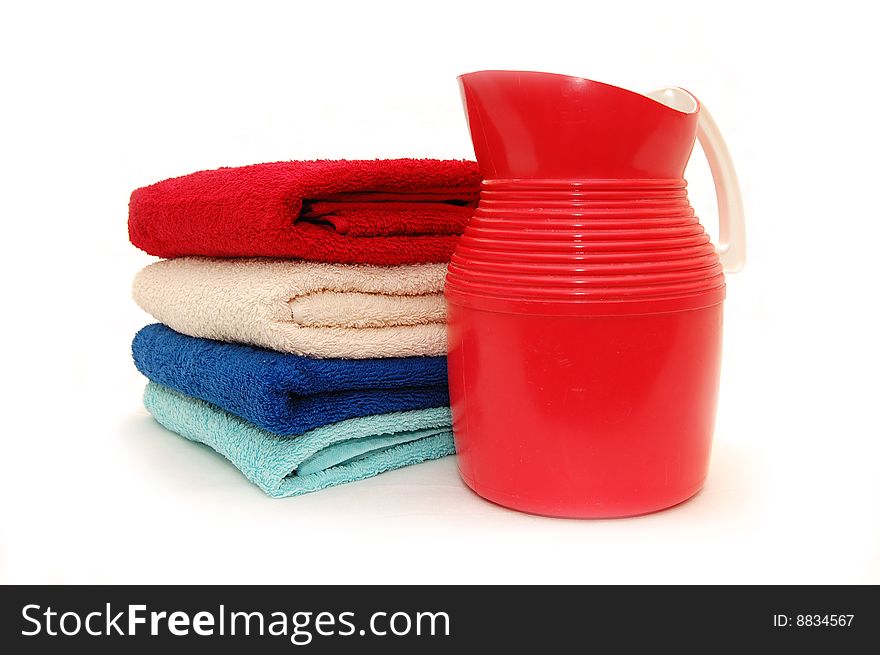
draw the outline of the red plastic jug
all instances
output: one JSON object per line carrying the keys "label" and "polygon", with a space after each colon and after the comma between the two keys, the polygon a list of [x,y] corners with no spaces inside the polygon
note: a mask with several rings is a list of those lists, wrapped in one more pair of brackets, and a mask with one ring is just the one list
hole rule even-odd
{"label": "red plastic jug", "polygon": [[[479,205],[454,253],[447,275],[450,392],[460,476],[478,494],[501,505],[536,514],[570,517],[619,517],[646,513],[678,504],[700,491],[706,477],[713,434],[720,366],[725,271],[739,270],[744,260],[744,231],[739,190],[730,157],[714,122],[690,93],[674,87],[644,95],[578,77],[520,71],[483,71],[460,76],[459,81],[475,151],[484,179]],[[711,166],[719,201],[720,243],[716,250],[695,215],[687,197],[684,171],[697,135]]]}

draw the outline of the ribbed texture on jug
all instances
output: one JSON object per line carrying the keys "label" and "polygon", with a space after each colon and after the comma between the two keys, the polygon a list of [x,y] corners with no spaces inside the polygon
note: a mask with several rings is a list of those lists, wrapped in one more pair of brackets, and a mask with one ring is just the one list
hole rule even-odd
{"label": "ribbed texture on jug", "polygon": [[459,242],[448,269],[446,292],[450,301],[497,309],[516,309],[517,304],[545,304],[550,311],[605,314],[671,311],[707,306],[724,300],[725,281],[715,249],[689,202],[684,179],[650,179],[544,180],[485,180],[479,204]]}

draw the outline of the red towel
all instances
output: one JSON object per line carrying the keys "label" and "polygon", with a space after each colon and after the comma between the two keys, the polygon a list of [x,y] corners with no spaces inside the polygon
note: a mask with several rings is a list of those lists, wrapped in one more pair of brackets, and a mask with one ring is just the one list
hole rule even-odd
{"label": "red towel", "polygon": [[133,191],[129,209],[130,242],[150,254],[166,258],[194,255],[222,257],[285,257],[327,262],[390,265],[447,261],[478,200],[480,178],[476,162],[402,159],[367,161],[325,161],[282,162],[205,171],[167,180]]}

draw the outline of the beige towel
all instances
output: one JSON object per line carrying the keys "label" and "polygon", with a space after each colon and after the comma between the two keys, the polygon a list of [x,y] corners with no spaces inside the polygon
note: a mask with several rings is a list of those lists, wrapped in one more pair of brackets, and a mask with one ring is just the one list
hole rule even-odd
{"label": "beige towel", "polygon": [[436,355],[446,353],[445,304],[442,294],[446,264],[427,264],[384,267],[263,259],[178,258],[160,261],[145,268],[135,277],[133,295],[139,306],[176,331],[192,336],[256,345],[279,351],[317,357],[361,358]]}

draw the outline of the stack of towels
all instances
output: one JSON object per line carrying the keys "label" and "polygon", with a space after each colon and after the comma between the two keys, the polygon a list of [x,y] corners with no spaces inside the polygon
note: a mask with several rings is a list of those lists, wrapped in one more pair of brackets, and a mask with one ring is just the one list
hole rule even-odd
{"label": "stack of towels", "polygon": [[478,199],[480,175],[473,161],[406,160],[285,162],[199,172],[136,190],[130,201],[129,231],[132,244],[162,259],[139,272],[134,283],[134,300],[160,322],[143,328],[132,342],[135,365],[149,379],[144,404],[158,422],[187,439],[210,445],[269,495],[277,497],[298,495],[454,453],[446,375],[445,306],[442,294],[446,265]]}

